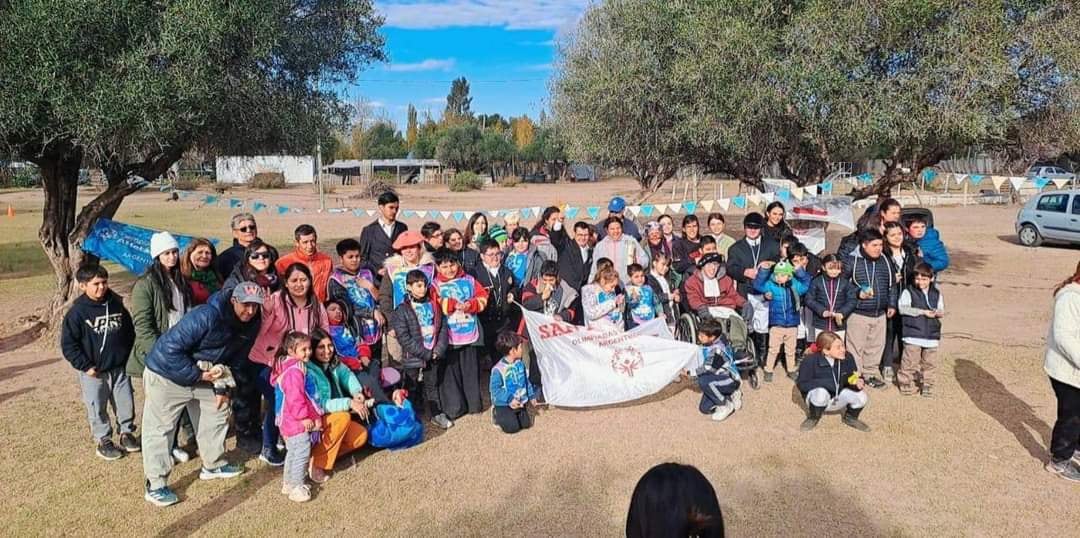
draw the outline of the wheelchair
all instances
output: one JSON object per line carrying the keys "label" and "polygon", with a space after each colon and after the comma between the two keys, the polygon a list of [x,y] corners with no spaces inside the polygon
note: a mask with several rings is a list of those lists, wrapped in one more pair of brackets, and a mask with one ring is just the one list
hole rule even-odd
{"label": "wheelchair", "polygon": [[[735,352],[735,364],[741,376],[749,381],[752,388],[756,390],[760,385],[755,345],[749,337],[749,328],[747,323],[736,311],[721,307],[715,307],[718,311],[714,319],[720,321],[724,329],[724,336]],[[682,311],[681,303],[674,303],[673,310],[676,320],[674,333],[676,340],[697,345],[697,328],[700,322],[699,316],[694,311]]]}

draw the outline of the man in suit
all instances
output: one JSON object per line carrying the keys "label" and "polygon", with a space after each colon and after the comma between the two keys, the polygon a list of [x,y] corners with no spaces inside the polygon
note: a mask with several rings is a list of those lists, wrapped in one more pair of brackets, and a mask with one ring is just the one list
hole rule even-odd
{"label": "man in suit", "polygon": [[489,362],[488,369],[501,358],[495,349],[495,342],[499,332],[516,328],[516,307],[512,302],[521,298],[514,296],[513,275],[502,262],[502,252],[497,242],[491,239],[484,239],[479,246],[481,262],[473,268],[471,274],[476,281],[488,291],[488,301],[486,307],[479,315],[485,340],[485,348]]}
{"label": "man in suit", "polygon": [[[582,312],[580,294],[582,287],[586,285],[593,260],[593,253],[592,242],[593,230],[589,224],[579,220],[573,227],[573,241],[565,243],[558,255],[558,276],[579,294],[573,307],[576,312]],[[583,325],[584,316],[575,316],[573,323]]]}
{"label": "man in suit", "polygon": [[378,197],[379,216],[376,221],[363,228],[360,236],[361,256],[364,261],[371,269],[377,273],[377,279],[381,280],[386,272],[384,265],[385,259],[394,253],[392,246],[395,240],[408,229],[407,225],[396,220],[400,204],[398,196],[392,192],[385,192]]}

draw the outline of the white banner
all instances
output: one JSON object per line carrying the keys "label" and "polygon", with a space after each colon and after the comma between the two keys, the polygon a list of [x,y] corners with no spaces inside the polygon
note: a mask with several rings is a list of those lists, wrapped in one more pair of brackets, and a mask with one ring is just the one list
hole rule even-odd
{"label": "white banner", "polygon": [[822,197],[795,202],[787,209],[787,219],[795,236],[813,253],[818,254],[826,249],[826,232],[829,224],[836,224],[851,229],[856,228],[852,211],[852,198],[845,196],[834,197]]}
{"label": "white banner", "polygon": [[553,405],[568,407],[586,407],[608,405],[634,400],[656,393],[676,379],[683,370],[696,370],[702,361],[700,348],[692,344],[676,341],[662,319],[653,320],[627,332],[591,329],[557,321],[551,317],[522,309],[530,339],[530,343],[543,374],[543,388],[546,401]]}

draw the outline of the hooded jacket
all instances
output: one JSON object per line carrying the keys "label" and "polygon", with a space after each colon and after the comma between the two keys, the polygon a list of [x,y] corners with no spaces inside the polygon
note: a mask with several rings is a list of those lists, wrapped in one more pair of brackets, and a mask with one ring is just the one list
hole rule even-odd
{"label": "hooded jacket", "polygon": [[310,303],[303,307],[296,306],[287,290],[280,290],[266,298],[261,310],[261,321],[258,334],[250,353],[250,361],[270,367],[273,363],[275,355],[284,335],[290,331],[299,331],[309,335],[317,327],[329,332],[329,323],[326,310],[321,304]]}
{"label": "hooded jacket", "polygon": [[356,375],[346,366],[338,361],[332,368],[325,368],[313,359],[306,364],[306,370],[307,384],[312,387],[311,396],[316,406],[326,413],[343,412],[349,411],[352,397],[362,392],[363,388]]}
{"label": "hooded jacket", "polygon": [[649,257],[638,242],[632,237],[624,233],[618,241],[606,237],[596,244],[593,253],[593,260],[589,280],[594,280],[596,275],[596,264],[599,259],[606,258],[612,261],[614,269],[618,272],[621,281],[624,285],[629,282],[629,276],[627,270],[627,266],[633,263],[637,263],[643,267],[649,267]]}
{"label": "hooded jacket", "polygon": [[383,313],[384,318],[388,320],[397,307],[405,301],[408,295],[405,285],[405,280],[409,271],[416,269],[422,270],[429,278],[429,284],[435,273],[434,264],[434,258],[430,253],[422,251],[418,264],[414,265],[408,264],[400,253],[386,258],[384,263],[385,275],[379,283],[378,310]]}
{"label": "hooded jacket", "polygon": [[377,343],[381,336],[381,328],[377,325],[374,314],[377,309],[376,297],[379,290],[375,288],[375,294],[370,290],[360,286],[359,280],[363,279],[373,284],[377,281],[371,271],[362,268],[355,274],[350,273],[342,267],[337,267],[333,271],[329,280],[327,294],[329,300],[335,301],[344,306],[346,323],[349,329],[363,344],[370,345]]}
{"label": "hooded jacket", "polygon": [[1046,341],[1047,345],[1044,362],[1044,370],[1049,377],[1060,382],[1080,389],[1080,283],[1069,283],[1056,294],[1049,332]]}
{"label": "hooded jacket", "polygon": [[124,307],[121,298],[109,289],[101,302],[94,301],[84,294],[76,299],[64,317],[61,335],[61,347],[64,358],[77,370],[85,372],[92,368],[102,372],[124,367],[127,362],[134,343],[135,333],[131,316]]}
{"label": "hooded jacket", "polygon": [[307,255],[295,249],[293,252],[282,257],[275,262],[275,266],[278,275],[284,275],[287,268],[294,263],[300,263],[308,267],[312,275],[313,280],[312,285],[316,296],[321,304],[327,300],[327,286],[333,267],[332,258],[324,253],[317,251],[312,255]]}
{"label": "hooded jacket", "polygon": [[[895,308],[898,301],[898,295],[890,265],[883,254],[874,260],[868,258],[861,246],[851,255],[844,259],[844,277],[852,281],[856,286],[856,306],[853,312],[867,317],[877,317],[886,313],[889,308]],[[863,299],[858,298],[859,291],[867,288],[873,289],[873,296]]]}
{"label": "hooded jacket", "polygon": [[431,292],[427,299],[431,304],[433,315],[433,324],[432,329],[434,334],[433,345],[429,350],[424,343],[421,322],[413,307],[413,300],[408,298],[394,310],[390,319],[391,326],[395,332],[404,356],[402,360],[404,368],[424,368],[431,359],[433,354],[441,359],[445,357],[449,346],[449,332],[444,317],[439,309],[436,297]]}
{"label": "hooded jacket", "polygon": [[141,376],[145,367],[145,358],[156,341],[169,327],[169,302],[172,298],[167,291],[158,286],[150,275],[143,275],[136,282],[131,292],[132,318],[135,328],[135,339],[126,369],[129,375],[137,377]]}
{"label": "hooded jacket", "polygon": [[323,410],[316,404],[314,395],[315,389],[314,384],[306,374],[306,370],[311,368],[311,364],[305,364],[294,358],[290,357],[282,363],[280,371],[272,373],[271,382],[275,387],[275,415],[277,424],[283,437],[291,437],[302,434],[306,431],[302,421],[306,420],[317,421],[323,416]]}
{"label": "hooded jacket", "polygon": [[754,290],[759,293],[771,295],[768,301],[769,326],[790,328],[799,326],[802,307],[801,298],[808,290],[810,283],[809,274],[800,267],[795,270],[794,276],[786,283],[782,285],[772,279],[772,268],[759,270],[754,282]]}
{"label": "hooded jacket", "polygon": [[158,339],[146,358],[146,368],[178,385],[192,386],[199,382],[202,372],[195,362],[202,361],[234,367],[249,354],[260,326],[260,317],[256,316],[248,322],[241,322],[236,315],[229,297],[218,291],[206,304],[196,307]]}
{"label": "hooded jacket", "polygon": [[761,235],[758,247],[753,248],[745,238],[735,242],[728,250],[727,271],[731,278],[736,282],[738,293],[745,298],[750,294],[754,294],[752,280],[744,275],[745,270],[755,268],[763,261],[779,261],[779,243]]}
{"label": "hooded jacket", "polygon": [[507,362],[505,357],[497,362],[492,369],[489,384],[492,406],[497,407],[509,407],[512,401],[516,398],[523,404],[527,401],[535,398],[535,389],[528,379],[524,362],[520,359],[512,363]]}
{"label": "hooded jacket", "polygon": [[935,273],[941,272],[948,268],[950,260],[946,247],[940,238],[940,234],[937,229],[928,227],[923,238],[918,240],[917,244],[922,256],[923,260],[931,266]]}

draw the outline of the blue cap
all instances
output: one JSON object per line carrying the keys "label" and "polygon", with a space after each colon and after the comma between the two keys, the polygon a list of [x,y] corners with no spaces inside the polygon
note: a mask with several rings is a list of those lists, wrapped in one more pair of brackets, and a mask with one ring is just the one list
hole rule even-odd
{"label": "blue cap", "polygon": [[609,202],[608,209],[609,212],[621,212],[625,210],[626,204],[625,200],[621,197],[615,197]]}

